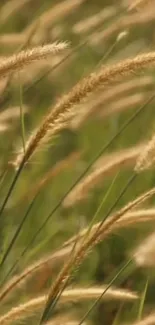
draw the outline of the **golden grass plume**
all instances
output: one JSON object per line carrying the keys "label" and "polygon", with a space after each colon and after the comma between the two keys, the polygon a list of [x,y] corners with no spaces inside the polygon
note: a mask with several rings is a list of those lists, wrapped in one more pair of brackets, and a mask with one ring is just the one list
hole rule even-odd
{"label": "golden grass plume", "polygon": [[116,172],[122,167],[126,168],[131,166],[134,165],[141,152],[144,148],[144,144],[140,144],[136,146],[128,149],[121,150],[117,152],[114,153],[114,152],[104,157],[99,159],[99,161],[95,163],[94,170],[93,170],[78,184],[74,188],[68,195],[65,199],[63,203],[64,207],[66,207],[71,206],[77,202],[85,199],[92,188],[94,188],[98,183],[103,182],[104,178],[112,175]]}
{"label": "golden grass plume", "polygon": [[[43,306],[46,301],[47,297],[48,296],[44,295],[30,300],[29,301],[11,309],[10,311],[2,316],[0,316],[0,325],[4,325],[9,324],[16,321],[21,320],[28,317],[29,316],[34,314],[38,309],[42,309]],[[106,288],[106,284],[105,286],[88,288],[84,289],[85,288],[78,288],[65,290],[62,294],[60,299],[60,303],[74,302],[79,301],[94,299],[98,298]],[[130,301],[135,300],[139,297],[138,296],[137,294],[131,291],[123,289],[111,288],[103,295],[103,300],[111,300]]]}
{"label": "golden grass plume", "polygon": [[89,232],[88,236],[85,236],[84,240],[75,248],[73,256],[67,261],[54,282],[49,291],[49,294],[45,306],[41,321],[42,322],[45,320],[47,312],[49,311],[52,302],[57,298],[63,287],[69,280],[71,276],[72,272],[72,268],[74,265],[74,270],[81,264],[86,256],[94,246],[107,237],[113,226],[124,214],[128,212],[139,204],[143,202],[147,199],[151,197],[155,192],[155,187],[153,189],[143,194],[137,198],[133,201],[128,203],[125,207],[120,210],[112,215],[106,222],[102,222],[96,230],[92,232]]}
{"label": "golden grass plume", "polygon": [[[130,80],[128,80],[117,85],[115,85],[111,87],[105,91],[102,91],[102,86],[100,91],[95,95],[90,96],[90,98],[87,103],[81,104],[77,109],[75,117],[71,122],[71,126],[74,130],[75,129],[79,128],[89,117],[99,113],[103,111],[108,117],[108,111],[110,114],[109,105],[111,106],[118,103],[118,99],[122,100],[126,98],[125,96],[129,96],[129,93],[131,96],[131,91],[135,91],[143,88],[143,92],[145,95],[145,89],[153,84],[153,78],[150,77],[152,76],[145,76],[141,78],[141,79],[137,78]],[[136,97],[133,98],[136,103],[141,101],[140,100],[142,99],[142,95],[140,99],[140,94],[139,92],[136,102]],[[121,110],[120,108],[120,110],[116,107],[117,112]],[[123,111],[123,102],[122,104],[122,109]],[[131,99],[130,96],[129,99]]]}
{"label": "golden grass plume", "polygon": [[116,10],[114,6],[110,6],[106,8],[105,8],[101,11],[100,12],[82,20],[83,21],[78,21],[73,27],[73,32],[79,34],[79,33],[81,34],[89,32],[99,24],[103,23],[104,22],[108,19],[112,17],[116,14]]}
{"label": "golden grass plume", "polygon": [[55,54],[67,48],[68,44],[64,42],[60,43],[55,42],[55,43],[37,47],[28,50],[24,50],[14,55],[7,58],[0,63],[0,78],[1,78],[12,72],[14,72],[20,70],[24,67],[33,62],[34,61],[43,59],[52,54]]}
{"label": "golden grass plume", "polygon": [[32,135],[27,141],[26,146],[25,155],[22,150],[15,159],[14,164],[16,168],[27,163],[27,162],[42,142],[46,141],[63,128],[70,122],[70,120],[74,113],[74,105],[79,103],[94,91],[101,85],[105,87],[111,83],[115,80],[119,78],[132,73],[137,70],[142,69],[151,65],[155,63],[155,52],[151,52],[139,55],[132,59],[127,59],[116,64],[108,67],[107,68],[103,67],[97,72],[93,73],[89,76],[85,78],[74,87],[69,94],[65,95],[55,106],[52,110],[45,118],[42,123],[39,127]]}
{"label": "golden grass plume", "polygon": [[142,242],[136,249],[134,255],[135,261],[138,266],[147,267],[154,267],[155,265],[155,233],[153,233],[150,235],[144,240]]}
{"label": "golden grass plume", "polygon": [[[106,236],[120,229],[132,226],[139,224],[155,221],[155,208],[150,209],[138,210],[132,212],[130,209],[136,207],[155,194],[155,189],[152,189],[139,197],[128,205],[123,209],[119,211],[119,216],[121,213],[120,219],[118,218],[118,214],[109,216],[110,217],[105,221],[104,226],[111,224],[110,229],[106,232]],[[0,292],[0,301],[7,297],[12,291],[12,290],[16,289],[22,285],[32,276],[34,272],[36,272],[41,269],[42,269],[48,265],[54,266],[63,261],[71,252],[72,248],[72,244],[77,240],[77,236],[73,236],[73,237],[65,242],[62,248],[46,257],[36,262],[25,269],[22,273],[18,275],[13,277],[4,287]],[[86,227],[78,236],[78,238],[81,242],[88,231],[89,227]],[[102,222],[97,222],[91,229],[91,234],[94,234],[100,226]],[[115,222],[113,222],[113,218],[115,218]]]}
{"label": "golden grass plume", "polygon": [[138,173],[144,170],[148,169],[153,166],[153,165],[155,161],[155,134],[153,134],[153,135],[146,145],[144,149],[137,159],[137,162],[135,167],[135,171]]}

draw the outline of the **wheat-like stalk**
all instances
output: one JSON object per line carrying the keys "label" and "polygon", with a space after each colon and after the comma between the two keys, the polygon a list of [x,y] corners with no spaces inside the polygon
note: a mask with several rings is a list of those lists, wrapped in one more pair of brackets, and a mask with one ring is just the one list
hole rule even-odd
{"label": "wheat-like stalk", "polygon": [[24,67],[33,62],[34,61],[40,60],[52,54],[55,54],[65,49],[69,46],[67,45],[69,44],[63,42],[61,43],[57,43],[49,44],[42,46],[41,46],[27,50],[24,50],[14,55],[7,58],[0,63],[0,78],[1,78],[12,72],[14,72],[20,70]]}
{"label": "wheat-like stalk", "polygon": [[103,119],[110,116],[111,115],[122,112],[125,112],[136,107],[138,105],[144,101],[145,97],[146,96],[142,93],[138,93],[133,95],[127,96],[121,99],[116,102],[109,104],[107,109],[108,110],[104,109],[98,113],[99,118],[103,118]]}
{"label": "wheat-like stalk", "polygon": [[144,240],[142,242],[139,246],[140,247],[137,247],[135,251],[134,256],[135,261],[138,266],[153,267],[155,266],[155,257],[154,259],[155,253],[155,234],[154,232],[150,235]]}
{"label": "wheat-like stalk", "polygon": [[[95,72],[82,79],[66,94],[46,110],[48,113],[37,127],[30,135],[25,143],[23,114],[27,113],[27,108],[22,101],[26,98],[31,103],[31,88],[45,78],[54,69],[57,77],[52,80],[52,84],[56,81],[61,70],[56,69],[65,57],[60,53],[68,47],[66,42],[54,43],[23,50],[30,42],[34,45],[62,37],[67,30],[63,21],[72,11],[76,11],[80,5],[86,6],[85,0],[63,0],[42,11],[42,7],[38,8],[40,13],[35,12],[35,17],[25,29],[25,13],[21,13],[21,21],[15,23],[15,28],[10,31],[14,33],[3,34],[4,25],[1,30],[0,41],[3,56],[6,45],[10,53],[12,48],[22,44],[18,53],[7,57],[0,56],[0,80],[8,79],[4,88],[0,85],[1,103],[4,103],[4,109],[0,113],[0,132],[6,131],[11,125],[10,120],[19,117],[20,112],[23,145],[7,165],[5,156],[1,163],[0,185],[3,186],[3,164],[8,166],[6,172],[11,173],[10,164],[17,170],[4,198],[1,211],[12,194],[22,169],[31,159],[36,152],[48,146],[44,146],[48,141],[53,139],[63,128],[69,128],[77,136],[79,126],[92,114],[96,114],[96,118],[106,117],[117,112],[121,112],[142,102],[149,87],[138,92],[137,88],[151,86],[153,78],[149,77],[134,80],[137,71],[141,72],[144,68],[153,67],[155,63],[155,51],[151,52],[147,47],[148,52],[129,58],[132,50],[134,54],[139,45],[145,45],[142,38],[137,42],[135,35],[132,44],[129,48],[128,59],[122,59],[121,55],[123,51],[118,53],[121,60],[116,62],[117,58],[110,55],[119,52],[124,41],[118,47],[118,42],[128,35],[133,36],[130,27],[155,22],[154,0],[135,0],[128,10],[152,4],[139,14],[127,13],[122,17],[122,12],[116,12],[122,4],[106,7],[98,13],[75,24],[71,21],[71,33],[76,33],[77,38],[88,33],[89,37],[85,38],[83,44],[94,45],[103,40],[103,47],[91,50],[97,50],[95,61],[105,52],[98,64]],[[140,171],[152,166],[155,160],[154,153],[155,134],[147,143],[141,143],[136,146],[107,154],[102,157],[103,147],[96,157],[101,157],[97,161],[93,160],[83,174],[75,182],[58,202],[49,216],[60,207],[68,207],[86,198],[91,190],[107,177],[121,169],[135,166],[133,175],[112,206],[99,222],[93,223],[95,216],[90,224],[77,234],[65,242],[56,251],[51,249],[50,254],[41,258],[29,266],[17,269],[30,245],[21,252],[9,270],[9,262],[3,265],[1,274],[0,301],[2,305],[0,319],[0,325],[15,324],[20,322],[31,323],[27,317],[34,317],[39,324],[54,325],[78,325],[80,321],[68,314],[67,317],[61,314],[65,308],[69,308],[75,302],[81,303],[82,311],[91,300],[95,300],[90,312],[101,298],[102,302],[116,300],[123,302],[133,301],[137,302],[138,294],[133,291],[111,287],[117,276],[107,285],[92,287],[68,288],[73,274],[96,245],[122,229],[155,221],[155,207],[146,209],[140,206],[152,197],[155,193],[155,187],[144,193],[118,210],[114,211],[118,202],[128,187]],[[35,197],[58,173],[76,160],[79,153],[72,154],[63,161],[58,162],[37,182],[32,185],[25,197],[22,192],[18,201],[13,198],[12,203],[16,202],[15,211],[10,209],[14,206],[9,206],[9,213],[16,212],[17,205],[21,200],[32,199],[25,218],[30,211]],[[48,294],[45,290],[36,297],[24,297],[16,304],[13,298],[18,298],[18,289],[23,291],[23,286],[41,271],[41,284],[37,285],[37,291],[41,289],[47,290],[48,284],[43,289],[42,280],[47,279],[47,267],[49,280],[51,270],[52,281]],[[132,256],[138,266],[154,266],[153,249],[155,238],[154,232],[137,248]],[[3,25],[15,14],[21,12],[24,6],[29,9],[29,0],[10,0],[8,4],[2,0],[0,15],[0,20]],[[122,127],[113,138],[114,140],[145,107],[146,102]],[[155,323],[154,314],[134,323],[134,325],[147,325]],[[12,89],[15,96],[15,102],[19,98],[21,110],[13,106],[7,106],[12,94]],[[29,68],[20,79],[14,73],[25,67]],[[77,48],[82,47],[81,43],[68,53],[68,57],[77,52]],[[47,96],[50,90],[49,78],[45,84]],[[38,98],[32,98],[32,104],[42,99],[42,90]],[[98,28],[108,18],[108,27]],[[39,167],[35,171],[35,176],[40,174],[40,162],[37,162]],[[22,177],[31,176],[28,167]],[[57,91],[61,90],[64,74],[59,86],[55,86]],[[1,265],[10,251],[4,245],[6,252]],[[18,185],[30,185],[27,179]],[[134,77],[128,82],[124,77],[129,76]],[[135,95],[127,94],[134,89],[136,90]],[[51,53],[55,57],[51,60],[47,60]],[[149,35],[147,45],[153,35]],[[45,238],[44,246],[50,238]],[[105,109],[101,111],[102,106],[106,104]],[[21,226],[15,232],[14,239]],[[140,310],[144,303],[140,301]],[[105,64],[108,57],[110,64]],[[58,158],[56,153],[53,163]],[[109,141],[106,148],[113,143]],[[64,215],[69,212],[61,210]],[[60,266],[60,272],[57,276],[57,271]],[[22,30],[17,32],[21,24]],[[74,171],[79,172],[76,165]],[[12,143],[17,143],[15,137]],[[6,150],[5,143],[1,145]],[[16,274],[11,279],[10,274]],[[39,60],[46,58],[43,63]],[[32,68],[30,64],[36,62]],[[2,134],[2,141],[6,138]],[[52,310],[56,305],[56,312]],[[73,67],[77,64],[74,60]],[[75,36],[69,33],[69,37]],[[29,21],[33,15],[32,11]],[[115,14],[119,16],[116,20]],[[47,161],[48,167],[50,157]],[[60,316],[55,317],[60,312]]]}
{"label": "wheat-like stalk", "polygon": [[[0,301],[4,299],[10,292],[18,286],[36,271],[42,267],[43,267],[49,263],[53,262],[60,260],[64,259],[65,256],[69,254],[71,249],[70,246],[75,240],[74,236],[73,238],[65,243],[64,248],[47,258],[42,260],[27,268],[26,269],[23,273],[18,276],[14,277],[0,292]],[[105,225],[107,229],[109,227],[109,222],[110,220],[110,231],[114,230],[118,228],[116,222],[117,222],[119,226],[119,217],[120,219],[123,214],[125,214],[134,207],[148,199],[152,196],[155,192],[154,188],[149,191],[143,194],[130,203],[109,219],[108,219],[106,224]],[[148,212],[146,212],[145,217],[145,221],[148,221],[154,219],[154,211],[152,211],[150,217]],[[100,224],[96,224],[92,229],[92,234],[94,234],[94,230],[96,233],[97,227],[100,227]],[[122,223],[124,227],[130,223],[127,218],[127,222],[123,221]],[[79,238],[84,235],[87,230],[87,229],[83,231],[85,232],[81,234],[80,234]],[[132,218],[131,220],[130,218],[131,222],[132,224]],[[112,224],[113,226],[115,228],[112,228]],[[108,223],[108,227],[107,226],[107,222]],[[121,228],[121,224],[120,222],[120,226]]]}
{"label": "wheat-like stalk", "polygon": [[4,46],[11,47],[11,49],[14,45],[16,51],[18,45],[20,49],[25,47],[27,44],[34,43],[34,37],[38,28],[39,24],[39,20],[37,20],[34,22],[23,31],[19,33],[8,33],[0,35],[0,44]]}
{"label": "wheat-like stalk", "polygon": [[[152,83],[153,85],[153,80],[154,79],[149,76],[145,76],[140,79],[138,78],[131,80],[126,81],[117,85],[115,85],[111,88],[106,90],[107,91],[102,91],[102,86],[100,91],[96,94],[92,96],[90,96],[90,98],[87,103],[85,103],[79,107],[77,108],[76,115],[71,122],[71,126],[73,129],[77,129],[79,127],[86,121],[88,117],[102,111],[103,107],[105,113],[106,111],[108,116],[109,108],[109,104],[111,105],[115,103],[117,106],[118,100],[117,102],[118,97],[121,100],[120,98],[125,99],[128,93],[132,91],[132,90],[136,90],[143,87],[151,86]],[[137,97],[137,102],[141,100],[142,96],[140,98],[139,94],[137,94],[139,97]],[[135,100],[136,100],[136,96],[135,98],[131,98]],[[122,110],[123,108],[123,102],[122,104]],[[130,96],[129,99],[131,99]]]}
{"label": "wheat-like stalk", "polygon": [[[151,221],[155,221],[155,209],[153,208],[149,208],[151,209],[142,209],[128,212],[123,215],[120,219],[115,222],[109,232],[109,234],[116,230],[120,230],[120,229],[132,226],[136,226],[135,225]],[[64,243],[62,250],[70,246],[77,240],[77,236],[73,236],[73,237]],[[82,230],[78,236],[79,240],[83,238],[87,234],[89,227],[86,227],[86,228]],[[92,232],[96,231],[99,226],[100,228],[101,223],[100,221],[92,226],[91,231]],[[104,223],[108,222],[108,220]],[[111,218],[112,216],[108,217]],[[61,251],[60,249],[59,253]]]}
{"label": "wheat-like stalk", "polygon": [[[73,236],[72,238],[65,242],[62,248],[54,253],[40,260],[28,267],[19,275],[10,280],[0,293],[0,301],[6,297],[11,294],[12,290],[16,289],[24,284],[32,275],[38,271],[47,267],[48,266],[52,267],[59,264],[60,262],[64,261],[67,256],[71,253],[72,248],[72,244],[77,240],[77,236]],[[155,221],[155,210],[154,208],[148,209],[133,211],[126,213],[118,220],[113,224],[107,234],[110,235],[110,234],[123,228],[127,228],[131,226],[135,226],[136,225]],[[83,240],[84,236],[87,234],[89,227],[86,227],[78,236],[78,240]],[[97,222],[91,229],[91,233],[94,233],[100,226],[102,222]],[[110,218],[113,216],[109,217]]]}
{"label": "wheat-like stalk", "polygon": [[110,218],[105,222],[102,222],[99,226],[96,231],[90,232],[89,232],[84,241],[78,245],[74,249],[74,253],[72,257],[65,264],[52,286],[51,286],[48,297],[47,302],[46,301],[44,312],[41,321],[41,325],[43,321],[44,321],[46,313],[49,311],[51,304],[57,297],[59,293],[62,289],[64,285],[67,281],[69,281],[72,271],[73,266],[74,266],[74,270],[81,264],[86,256],[94,246],[107,237],[113,226],[124,214],[128,212],[139,204],[143,202],[154,194],[155,194],[155,188],[153,188],[153,189],[147,192],[128,204],[123,208],[117,212]]}
{"label": "wheat-like stalk", "polygon": [[[131,221],[131,223],[129,222],[128,217],[126,220],[126,214],[134,208],[143,203],[150,198],[155,194],[155,187],[144,193],[138,197],[134,200],[130,202],[123,208],[117,212],[113,215],[109,217],[107,221],[103,223],[103,227],[101,227],[102,222],[97,224],[93,226],[91,231],[90,236],[91,241],[87,243],[88,247],[92,245],[97,243],[95,236],[96,238],[97,230],[100,229],[97,236],[99,242],[102,238],[103,240],[103,235],[107,236],[111,232],[116,229],[123,227],[125,227],[125,224],[130,225],[132,223],[132,219],[129,214],[129,218]],[[16,288],[35,272],[49,263],[56,262],[65,258],[70,253],[72,248],[71,244],[75,242],[76,238],[77,237],[73,237],[65,243],[63,247],[59,250],[50,256],[32,265],[24,270],[21,274],[14,277],[8,282],[0,292],[0,302],[9,294],[10,294],[12,290]],[[144,215],[145,221],[154,220],[154,209],[150,213],[148,212]],[[81,246],[81,241],[77,246],[77,250],[76,255],[77,261],[78,263],[78,254],[80,254]],[[83,237],[89,229],[85,229],[78,237],[79,239]],[[85,247],[84,254],[83,259],[87,251],[87,247]],[[58,278],[58,283],[61,284],[61,280],[60,283]],[[69,267],[68,271],[71,269]],[[63,270],[64,274],[66,272]],[[124,220],[123,218],[124,215]]]}
{"label": "wheat-like stalk", "polygon": [[25,35],[22,34],[24,33],[6,33],[8,34],[4,34],[0,35],[0,45],[8,49],[11,48],[15,48],[15,49],[22,44],[25,39],[26,39]]}
{"label": "wheat-like stalk", "polygon": [[137,93],[137,94],[126,96],[125,97],[118,100],[118,102],[115,98],[115,101],[112,103],[110,103],[104,107],[105,104],[101,102],[100,103],[99,105],[95,105],[91,111],[91,105],[89,110],[86,109],[82,111],[82,109],[80,110],[82,114],[78,114],[71,122],[71,128],[75,129],[75,130],[82,126],[84,122],[87,121],[88,117],[93,114],[96,113],[97,117],[104,119],[114,114],[126,111],[129,109],[131,109],[139,104],[144,100],[145,96],[145,95],[141,93]]}
{"label": "wheat-like stalk", "polygon": [[[50,57],[45,59],[47,60],[40,60],[33,63],[33,65],[29,65],[26,70],[22,70],[20,74],[20,79],[23,85],[25,86],[30,84],[40,76],[41,74],[50,69],[52,70],[53,69],[51,68],[60,63],[63,56],[62,52]],[[18,80],[17,75],[14,75],[13,77],[13,81],[16,85],[18,82]],[[57,76],[59,76],[59,71],[57,71]],[[52,80],[54,80],[54,75],[53,78]],[[49,80],[50,82],[50,77]],[[48,112],[48,109],[47,110]]]}
{"label": "wheat-like stalk", "polygon": [[[65,170],[71,167],[71,165],[77,161],[80,158],[81,154],[80,152],[76,151],[70,154],[62,160],[58,161],[55,165],[50,168],[39,181],[34,184],[29,191],[29,192],[24,193],[20,200],[16,202],[13,202],[13,205],[11,205],[11,208],[15,205],[24,203],[25,202],[29,200],[32,200],[32,197],[36,197],[34,196],[41,191],[45,186],[49,184],[50,181],[54,178],[60,173],[64,170]],[[9,164],[12,165],[12,163],[10,160]],[[1,119],[1,114],[0,116],[0,121]]]}
{"label": "wheat-like stalk", "polygon": [[108,19],[112,17],[116,14],[116,10],[114,6],[110,6],[108,7],[103,9],[103,10],[96,14],[82,20],[77,22],[73,27],[73,32],[78,34],[90,32],[90,30],[94,28],[98,25],[104,22]]}
{"label": "wheat-like stalk", "polygon": [[[34,313],[39,309],[41,309],[46,301],[47,297],[48,296],[44,295],[30,300],[29,301],[11,309],[8,313],[2,316],[0,316],[0,325],[5,325],[16,321],[20,319],[20,320],[26,317],[26,318]],[[78,288],[66,290],[62,293],[61,297],[60,302],[64,304],[65,303],[75,301],[73,302],[80,301],[94,299],[98,298],[106,288],[107,286],[105,285],[101,287],[95,287],[89,288],[83,289],[85,288]],[[135,293],[124,289],[110,288],[103,296],[103,300],[112,300],[129,301],[136,300],[139,296]]]}
{"label": "wheat-like stalk", "polygon": [[[78,9],[77,8],[86,0],[73,0],[75,1],[70,0],[66,0],[59,2],[52,6],[42,13],[39,17],[39,27],[37,31],[33,40],[34,43],[37,44],[41,42],[43,42],[46,37],[46,33],[51,29],[54,23],[59,22],[60,22],[63,17],[63,19],[73,11]],[[35,20],[33,20],[33,22],[25,28],[24,34],[26,35],[36,22],[38,18]]]}
{"label": "wheat-like stalk", "polygon": [[[20,114],[19,107],[15,106],[11,107],[9,107],[9,108],[0,112],[0,123],[3,123],[8,122],[13,119],[15,119],[20,117]],[[26,114],[28,111],[28,106],[24,105],[23,104],[22,110],[23,108],[23,114]]]}
{"label": "wheat-like stalk", "polygon": [[154,133],[151,139],[152,140],[149,140],[144,149],[137,159],[137,162],[135,167],[135,171],[138,173],[151,167],[152,167],[155,161],[155,135]]}
{"label": "wheat-like stalk", "polygon": [[111,37],[116,34],[133,27],[134,26],[147,24],[149,22],[154,21],[155,17],[153,8],[147,8],[147,10],[140,12],[142,13],[127,15],[120,18],[119,18],[112,23],[106,28],[105,29],[98,32],[96,30],[95,32],[91,34],[91,36],[89,40],[89,44],[93,46],[95,45],[95,46],[101,43],[101,42],[105,42]]}
{"label": "wheat-like stalk", "polygon": [[15,276],[9,281],[4,286],[0,292],[0,301],[1,301],[9,295],[11,294],[12,290],[16,289],[16,288],[20,287],[20,285],[24,284],[27,279],[32,276],[33,273],[48,265],[48,264],[60,263],[58,262],[63,260],[70,252],[70,247],[66,247],[62,249],[61,250],[61,251],[56,252],[49,257],[44,258],[34,263],[28,267],[19,275]]}
{"label": "wheat-like stalk", "polygon": [[44,28],[46,28],[48,27],[54,22],[61,19],[63,16],[63,18],[68,15],[71,11],[77,9],[77,7],[81,5],[85,0],[73,0],[75,1],[69,0],[65,0],[53,6],[42,14],[39,19],[40,19],[40,26]]}
{"label": "wheat-like stalk", "polygon": [[107,155],[104,160],[104,157],[100,159],[98,163],[94,164],[96,165],[93,171],[86,176],[68,195],[65,199],[63,203],[64,207],[72,206],[72,205],[81,200],[83,200],[87,197],[90,190],[95,187],[98,183],[103,182],[104,178],[109,176],[114,174],[113,173],[120,169],[121,166],[125,168],[134,165],[141,152],[144,148],[144,144],[140,144],[140,145],[114,153]]}
{"label": "wheat-like stalk", "polygon": [[23,150],[18,154],[13,164],[18,168],[21,164],[25,164],[30,158],[43,141],[47,140],[48,138],[52,136],[67,125],[71,117],[74,112],[74,105],[79,103],[91,93],[97,89],[100,85],[104,86],[108,85],[116,79],[128,74],[132,73],[137,70],[141,69],[155,63],[155,52],[151,52],[139,55],[132,59],[128,59],[116,64],[106,68],[102,67],[98,72],[92,74],[77,84],[68,95],[66,95],[61,99],[47,116],[44,120],[40,126],[29,139],[26,144],[26,150],[24,155]]}

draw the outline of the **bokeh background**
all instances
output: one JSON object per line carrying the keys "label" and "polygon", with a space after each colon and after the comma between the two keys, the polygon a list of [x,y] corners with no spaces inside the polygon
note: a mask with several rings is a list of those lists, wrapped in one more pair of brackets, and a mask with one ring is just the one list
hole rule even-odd
{"label": "bokeh background", "polygon": [[[155,30],[155,6],[146,1],[146,5],[128,9],[135,2],[127,1],[82,0],[48,1],[16,0],[0,1],[0,53],[1,59],[28,47],[42,45],[56,41],[69,41],[70,47],[59,55],[34,63],[22,71],[1,80],[0,89],[0,142],[1,158],[0,162],[1,180],[1,203],[5,196],[15,172],[12,162],[22,144],[20,114],[20,106],[21,100],[24,112],[25,134],[27,138],[39,124],[58,99],[72,88],[80,79],[104,65],[112,64],[129,57],[148,51],[154,50]],[[75,114],[66,128],[57,136],[46,144],[31,160],[24,169],[9,200],[3,215],[0,236],[1,254],[2,256],[20,221],[34,197],[39,187],[40,191],[25,223],[3,267],[2,279],[13,263],[33,237],[36,231],[61,198],[101,149],[119,130],[125,121],[147,100],[154,89],[154,66],[121,79],[105,90],[101,88],[83,103],[75,108]],[[64,241],[84,227],[90,222],[104,197],[108,194],[97,216],[97,220],[102,219],[133,172],[139,148],[154,132],[154,102],[152,102],[111,144],[89,171],[90,175],[95,170],[103,170],[81,194],[76,193],[72,200],[66,199],[56,211],[24,257],[19,262],[13,273],[17,274],[34,261],[45,256],[60,248]],[[82,286],[100,285],[107,282],[129,257],[134,247],[154,229],[155,224],[152,222],[119,231],[111,235],[108,239],[97,246],[80,267],[73,282]],[[112,324],[137,318],[138,303],[122,303],[116,302],[100,302],[89,317],[92,324]],[[14,294],[9,303],[26,301],[24,299],[39,295],[54,279],[62,265],[54,269],[47,264]],[[122,278],[118,284],[123,287],[143,292],[148,274],[150,279],[144,310],[150,311],[154,303],[155,281],[152,269],[144,269],[137,267]],[[154,186],[154,168],[140,174],[122,197],[117,206],[118,209],[144,191]],[[91,303],[84,302],[67,306],[66,311],[73,309],[80,319]],[[126,156],[110,170],[104,171],[105,165],[124,155],[126,151]],[[154,198],[149,203],[153,209]]]}

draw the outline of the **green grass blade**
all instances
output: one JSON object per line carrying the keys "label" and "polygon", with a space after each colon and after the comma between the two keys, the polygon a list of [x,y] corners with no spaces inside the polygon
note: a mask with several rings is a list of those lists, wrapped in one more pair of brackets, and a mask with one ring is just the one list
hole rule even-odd
{"label": "green grass blade", "polygon": [[22,91],[22,86],[21,82],[20,73],[18,73],[19,85],[19,98],[20,112],[20,116],[21,130],[21,134],[23,147],[24,155],[25,153],[25,126],[24,121],[23,106],[23,100],[22,96],[23,98]]}
{"label": "green grass blade", "polygon": [[108,290],[122,274],[124,270],[126,270],[129,265],[131,264],[132,260],[133,259],[131,259],[127,261],[124,265],[117,273],[110,282],[107,286],[106,288],[99,297],[93,304],[83,317],[78,325],[82,325],[89,315],[94,309],[101,300],[103,296]]}
{"label": "green grass blade", "polygon": [[29,249],[34,242],[35,240],[46,225],[53,215],[61,205],[67,196],[72,190],[82,179],[87,173],[93,165],[97,159],[99,159],[102,154],[108,149],[113,142],[113,141],[117,139],[117,138],[132,122],[132,121],[140,115],[151,101],[155,98],[155,93],[153,93],[153,95],[147,99],[147,100],[123,125],[119,131],[112,137],[110,141],[108,141],[106,145],[104,145],[94,158],[92,160],[85,170],[83,172],[71,186],[65,193],[52,210],[46,218],[43,223],[37,231],[32,239],[26,248],[26,252]]}
{"label": "green grass blade", "polygon": [[145,300],[148,287],[149,283],[149,276],[146,280],[146,281],[143,292],[141,298],[139,308],[138,314],[138,318],[139,322],[141,320],[144,307]]}
{"label": "green grass blade", "polygon": [[7,248],[5,253],[4,254],[0,263],[0,268],[1,268],[8,256],[14,244],[20,233],[20,232],[22,229],[28,217],[30,212],[32,209],[34,205],[34,203],[35,203],[39,193],[37,193],[31,202],[24,216],[15,233],[10,243]]}
{"label": "green grass blade", "polygon": [[96,220],[101,209],[108,198],[112,189],[113,186],[119,174],[119,172],[118,172],[112,181],[112,182],[107,192],[104,196],[95,213],[91,221],[87,232],[85,236],[84,235],[85,239],[89,234],[93,225]]}
{"label": "green grass blade", "polygon": [[[35,240],[46,225],[53,215],[61,205],[62,204],[64,200],[70,192],[81,180],[86,174],[92,166],[94,163],[110,146],[123,132],[136,118],[140,116],[140,115],[155,98],[155,93],[154,91],[145,102],[123,125],[117,133],[108,141],[106,145],[104,145],[96,156],[95,156],[87,167],[68,190],[62,197],[58,202],[44,221],[40,227],[36,232],[34,236],[27,245],[22,252],[12,267],[10,268],[9,273],[16,267],[20,260],[24,257],[26,253],[31,247],[35,241]],[[2,212],[4,208],[15,185],[16,181],[16,179],[14,179],[14,180],[6,198],[1,209]],[[18,175],[15,177],[18,178]],[[18,173],[20,172],[19,170]]]}

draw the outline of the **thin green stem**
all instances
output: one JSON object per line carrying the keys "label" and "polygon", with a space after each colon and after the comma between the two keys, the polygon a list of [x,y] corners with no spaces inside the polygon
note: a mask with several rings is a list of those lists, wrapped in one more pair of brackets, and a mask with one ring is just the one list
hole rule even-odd
{"label": "thin green stem", "polygon": [[84,236],[86,239],[89,234],[94,223],[95,222],[98,215],[102,207],[108,198],[109,195],[116,180],[119,174],[119,171],[115,176],[106,194],[106,196],[105,194],[95,213],[90,223],[88,230],[86,234],[86,236]]}
{"label": "thin green stem", "polygon": [[25,125],[24,120],[23,105],[23,98],[22,98],[23,96],[22,87],[20,75],[20,71],[18,74],[19,82],[19,101],[20,111],[20,115],[21,131],[22,140],[24,155],[25,153]]}
{"label": "thin green stem", "polygon": [[[111,212],[115,207],[122,197],[128,188],[135,179],[135,177],[138,175],[134,174],[129,180],[125,186],[122,190],[120,194],[116,199],[114,203],[107,214],[106,217],[108,217]],[[52,311],[56,304],[53,305],[53,302],[55,302],[55,297],[54,297],[50,299],[49,300],[49,301],[45,307],[45,309],[42,316],[41,321],[39,324],[40,325],[42,325],[45,320],[47,320],[47,318],[46,318],[50,310],[51,313],[51,308],[52,306]],[[73,262],[72,267],[70,271],[69,278],[68,276],[66,281],[68,282],[68,278],[70,279],[72,275],[72,271],[74,270],[74,259],[73,257]],[[59,295],[60,291],[56,294]],[[103,221],[103,223],[105,219],[104,217]],[[105,290],[103,294],[107,291]],[[101,295],[101,299],[102,297],[104,295]],[[75,259],[76,261],[76,257],[75,255]],[[98,232],[98,229],[97,230]]]}
{"label": "thin green stem", "polygon": [[15,242],[18,237],[21,230],[29,215],[30,211],[31,211],[38,196],[39,192],[38,192],[33,199],[26,212],[17,229],[10,243],[9,244],[7,249],[6,250],[0,263],[0,268],[1,268],[9,254]]}
{"label": "thin green stem", "polygon": [[142,318],[142,315],[144,307],[145,300],[148,287],[149,283],[149,277],[147,277],[144,288],[141,298],[139,307],[138,316],[138,317],[139,322]]}
{"label": "thin green stem", "polygon": [[132,260],[131,258],[130,260],[128,260],[125,264],[113,278],[107,286],[106,288],[99,297],[93,304],[83,317],[78,325],[82,325],[86,319],[89,315],[94,309],[101,300],[103,296],[108,290],[122,274],[125,269],[127,269],[127,267],[131,264]]}
{"label": "thin green stem", "polygon": [[[104,145],[96,156],[95,156],[87,167],[83,172],[71,186],[58,202],[43,222],[39,229],[36,232],[33,237],[24,249],[20,256],[17,259],[13,265],[8,272],[7,276],[10,275],[20,261],[22,257],[24,257],[27,251],[29,250],[36,239],[46,225],[53,215],[61,205],[62,204],[64,200],[70,192],[81,180],[84,177],[95,162],[104,152],[123,132],[143,111],[147,108],[147,105],[151,103],[155,98],[155,93],[153,93],[137,111],[127,120],[116,134],[108,141],[106,145]],[[7,201],[7,197],[5,201],[6,203]],[[13,188],[13,183],[12,186]]]}
{"label": "thin green stem", "polygon": [[15,174],[11,184],[5,198],[4,199],[4,200],[0,209],[0,219],[2,216],[2,214],[7,203],[12,193],[14,188],[21,173],[23,169],[25,163],[24,159],[21,164]]}

